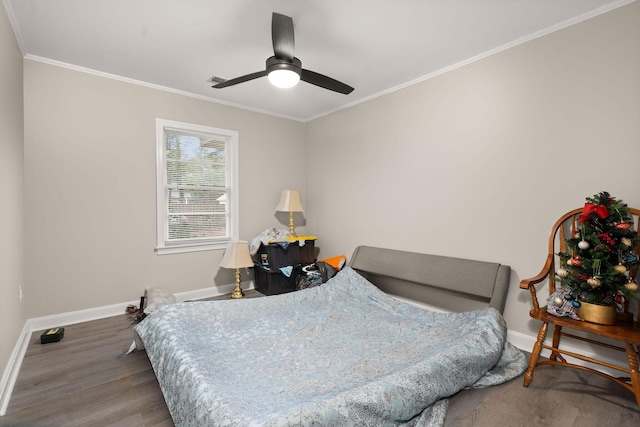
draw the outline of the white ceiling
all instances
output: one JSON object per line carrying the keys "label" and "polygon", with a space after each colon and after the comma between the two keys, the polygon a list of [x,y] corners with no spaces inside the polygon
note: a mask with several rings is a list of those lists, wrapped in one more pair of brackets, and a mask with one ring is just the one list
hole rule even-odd
{"label": "white ceiling", "polygon": [[[3,0],[23,54],[27,58],[98,72],[172,89],[216,101],[303,121],[311,119],[427,78],[444,70],[562,28],[628,3],[633,0],[260,0]],[[229,78],[263,70],[267,58],[273,55],[271,40],[271,12],[276,12],[293,17],[297,55],[305,68],[330,76],[355,88],[350,95],[342,95],[301,82],[293,89],[276,89],[264,78],[223,89],[213,89],[207,79],[214,75]]]}

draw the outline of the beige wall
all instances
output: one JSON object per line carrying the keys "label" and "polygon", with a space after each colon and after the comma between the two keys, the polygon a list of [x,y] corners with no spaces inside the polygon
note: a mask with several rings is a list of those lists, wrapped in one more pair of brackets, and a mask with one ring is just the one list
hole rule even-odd
{"label": "beige wall", "polygon": [[26,276],[29,294],[28,317],[37,317],[108,305],[137,299],[147,286],[162,286],[176,293],[233,283],[233,271],[218,272],[223,250],[157,256],[154,251],[156,231],[155,168],[155,118],[163,118],[239,131],[240,191],[240,239],[250,239],[268,227],[280,225],[273,215],[281,190],[288,187],[304,189],[304,164],[289,159],[304,159],[304,124],[222,105],[146,87],[33,61],[26,60],[24,66],[26,131],[25,136]]}
{"label": "beige wall", "polygon": [[2,186],[2,195],[0,205],[0,322],[2,328],[0,335],[0,373],[3,372],[17,341],[26,319],[26,299],[20,300],[18,287],[24,284],[23,209],[23,94],[22,56],[15,39],[4,8],[0,6],[0,127],[2,134],[0,141],[0,182]]}
{"label": "beige wall", "polygon": [[500,262],[512,266],[512,280],[505,316],[511,329],[533,335],[532,323],[528,321],[529,297],[517,287],[520,280],[537,274],[543,265],[549,228],[561,214],[584,203],[584,198],[605,189],[631,205],[640,207],[640,3],[635,3],[388,95],[310,122],[307,127],[307,229],[320,237],[323,255],[351,254],[357,245],[363,244]]}

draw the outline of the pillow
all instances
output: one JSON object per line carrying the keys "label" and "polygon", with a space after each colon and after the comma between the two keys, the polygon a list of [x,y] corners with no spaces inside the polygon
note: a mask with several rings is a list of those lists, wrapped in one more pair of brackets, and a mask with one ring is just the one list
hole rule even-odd
{"label": "pillow", "polygon": [[[144,316],[152,314],[160,308],[161,306],[176,303],[177,301],[174,295],[166,289],[160,288],[145,288],[143,317],[139,318],[141,322],[144,318]],[[145,348],[141,339],[135,330],[133,332],[134,336],[134,340],[126,354],[130,353],[137,350],[144,350]]]}
{"label": "pillow", "polygon": [[135,329],[133,330],[134,340],[130,346],[129,350],[125,353],[129,354],[135,351],[140,350],[140,351],[145,350],[144,344],[142,340],[136,330]]}
{"label": "pillow", "polygon": [[144,313],[147,315],[153,314],[160,306],[176,303],[177,301],[175,297],[172,293],[165,289],[161,288],[145,288],[145,304]]}

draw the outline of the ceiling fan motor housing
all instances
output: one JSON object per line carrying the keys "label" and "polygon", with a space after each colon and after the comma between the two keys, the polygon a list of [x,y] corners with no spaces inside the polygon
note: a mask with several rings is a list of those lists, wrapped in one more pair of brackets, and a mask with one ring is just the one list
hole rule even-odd
{"label": "ceiling fan motor housing", "polygon": [[294,57],[292,62],[285,59],[279,59],[274,56],[267,58],[266,65],[266,70],[267,74],[277,70],[288,70],[294,72],[300,76],[302,68],[300,59]]}

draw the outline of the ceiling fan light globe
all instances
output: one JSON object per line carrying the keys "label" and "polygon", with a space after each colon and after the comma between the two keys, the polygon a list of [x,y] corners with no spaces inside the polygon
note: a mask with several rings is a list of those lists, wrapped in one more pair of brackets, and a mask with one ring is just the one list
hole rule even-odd
{"label": "ceiling fan light globe", "polygon": [[298,83],[300,79],[300,75],[293,70],[285,69],[277,69],[269,72],[268,77],[269,81],[275,86],[279,88],[285,88],[283,89],[294,87]]}

